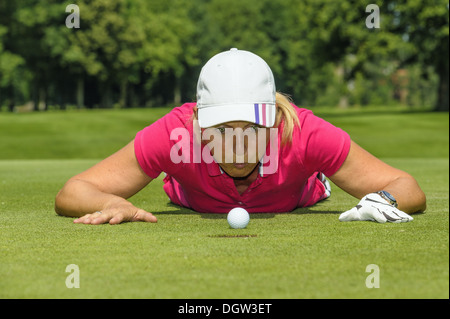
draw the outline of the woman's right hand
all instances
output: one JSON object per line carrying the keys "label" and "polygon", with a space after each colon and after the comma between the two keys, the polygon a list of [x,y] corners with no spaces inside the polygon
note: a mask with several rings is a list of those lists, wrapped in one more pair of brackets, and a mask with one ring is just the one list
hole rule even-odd
{"label": "woman's right hand", "polygon": [[134,153],[134,140],[126,146],[114,154],[105,159],[89,169],[69,179],[58,193],[55,200],[55,212],[62,216],[73,217],[78,217],[73,223],[94,224],[101,224],[105,223],[116,224],[133,221],[157,222],[157,218],[150,213],[142,209],[135,207],[132,203],[127,200],[147,185],[152,179],[141,168]]}
{"label": "woman's right hand", "polygon": [[87,214],[79,218],[74,220],[74,223],[87,224],[97,225],[100,224],[108,223],[112,225],[115,224],[119,224],[123,222],[131,222],[140,221],[156,223],[157,219],[154,215],[129,203],[130,204],[121,204],[114,206],[109,207],[105,209],[93,213]]}

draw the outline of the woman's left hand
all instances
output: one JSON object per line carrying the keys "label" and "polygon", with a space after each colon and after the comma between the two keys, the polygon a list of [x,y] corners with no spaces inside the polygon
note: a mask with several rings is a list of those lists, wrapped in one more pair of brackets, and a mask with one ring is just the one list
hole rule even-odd
{"label": "woman's left hand", "polygon": [[377,193],[370,193],[362,198],[360,202],[353,208],[341,214],[339,220],[343,222],[348,221],[376,221],[380,223],[392,222],[395,223],[408,222],[414,220],[411,216],[389,204]]}

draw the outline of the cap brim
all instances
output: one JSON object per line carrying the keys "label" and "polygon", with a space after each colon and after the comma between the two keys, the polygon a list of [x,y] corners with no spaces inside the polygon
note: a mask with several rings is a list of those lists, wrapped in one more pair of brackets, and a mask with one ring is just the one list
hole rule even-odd
{"label": "cap brim", "polygon": [[276,106],[272,103],[257,103],[251,104],[248,103],[244,104],[222,105],[203,107],[198,107],[198,123],[201,128],[206,128],[228,122],[237,121],[245,121],[257,124],[266,127],[273,127],[276,115]]}

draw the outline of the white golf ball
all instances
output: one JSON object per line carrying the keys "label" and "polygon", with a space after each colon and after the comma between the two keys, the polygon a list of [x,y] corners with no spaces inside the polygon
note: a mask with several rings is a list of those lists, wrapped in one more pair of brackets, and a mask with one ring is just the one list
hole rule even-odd
{"label": "white golf ball", "polygon": [[245,209],[238,207],[237,208],[233,208],[228,214],[227,216],[227,220],[232,229],[240,229],[245,228],[248,224],[250,220],[250,218],[249,214]]}

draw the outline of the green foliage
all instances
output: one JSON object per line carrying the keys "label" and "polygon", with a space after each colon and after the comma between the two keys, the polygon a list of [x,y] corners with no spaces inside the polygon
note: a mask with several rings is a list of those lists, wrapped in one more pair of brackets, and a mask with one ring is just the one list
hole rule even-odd
{"label": "green foliage", "polygon": [[[297,104],[306,106],[333,105],[407,104],[412,106],[422,103],[448,109],[448,2],[443,0],[402,2],[390,0],[378,1],[382,23],[379,29],[370,29],[365,26],[367,1],[297,0],[151,0],[87,0],[77,1],[80,11],[80,28],[67,29],[65,21],[70,13],[65,12],[67,3],[56,1],[21,0],[0,2],[0,105],[20,105],[32,100],[36,105],[58,105],[63,108],[67,104],[111,107],[117,103],[120,107],[133,106],[160,105],[193,99],[200,67],[214,54],[233,47],[254,52],[266,60],[274,72],[278,90],[291,94]],[[392,80],[405,70],[409,71],[407,88]],[[409,95],[401,93],[401,89],[409,91]]]}

